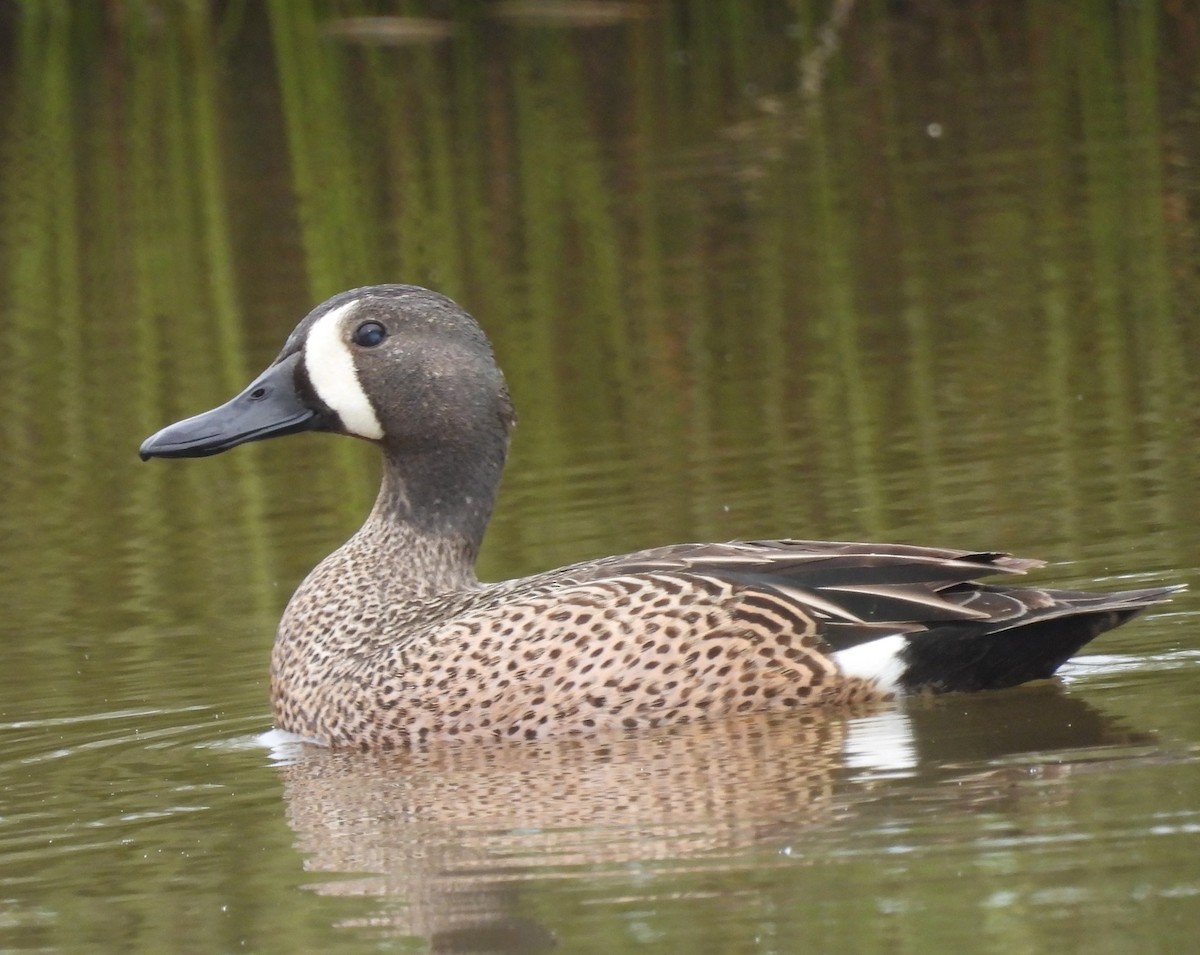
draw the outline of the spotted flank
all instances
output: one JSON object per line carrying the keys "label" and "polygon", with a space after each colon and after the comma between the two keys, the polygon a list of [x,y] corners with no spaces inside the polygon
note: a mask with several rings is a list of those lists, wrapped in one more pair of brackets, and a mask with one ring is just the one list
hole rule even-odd
{"label": "spotted flank", "polygon": [[909,693],[998,689],[1051,676],[1081,645],[1180,589],[1170,586],[1103,594],[980,582],[985,577],[1017,575],[1042,564],[998,553],[909,546],[788,540],[682,544],[590,561],[516,580],[487,584],[476,579],[473,566],[495,501],[515,416],[501,372],[479,325],[449,299],[419,287],[392,285],[351,290],[319,306],[294,330],[274,364],[227,404],[167,427],[142,444],[143,458],[210,455],[246,442],[310,429],[369,439],[384,456],[384,475],[378,499],[360,531],[308,574],[283,612],[272,656],[271,695],[277,728],[336,746],[389,749],[450,739],[485,742],[654,727],[746,713],[889,699]]}

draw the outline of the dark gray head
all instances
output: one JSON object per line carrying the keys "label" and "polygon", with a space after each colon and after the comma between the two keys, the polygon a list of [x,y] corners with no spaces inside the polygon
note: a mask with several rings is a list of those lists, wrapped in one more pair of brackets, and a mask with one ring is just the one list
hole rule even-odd
{"label": "dark gray head", "polygon": [[484,332],[469,314],[447,297],[417,286],[383,285],[342,292],[314,309],[289,336],[276,364],[297,353],[300,357],[297,374],[310,402],[326,420],[325,429],[381,442],[390,450],[411,453],[446,444],[476,443],[480,432],[509,434],[515,418],[503,377]]}
{"label": "dark gray head", "polygon": [[306,430],[332,431],[379,443],[397,480],[398,501],[404,510],[431,520],[459,507],[457,496],[486,524],[515,418],[504,380],[484,333],[472,317],[447,297],[417,286],[383,285],[345,291],[315,308],[290,335],[276,360],[240,394],[220,407],[164,428],[141,445],[141,457],[194,457],[218,453],[246,442]]}

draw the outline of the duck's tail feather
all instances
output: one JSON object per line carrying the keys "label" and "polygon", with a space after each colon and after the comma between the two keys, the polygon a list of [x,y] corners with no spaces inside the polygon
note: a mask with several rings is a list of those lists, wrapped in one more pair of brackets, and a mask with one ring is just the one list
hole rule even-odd
{"label": "duck's tail feather", "polygon": [[952,624],[904,634],[904,645],[896,651],[903,668],[899,673],[897,689],[907,692],[927,689],[937,692],[972,691],[1010,687],[1032,680],[1050,678],[1067,660],[1092,639],[1185,588],[1178,585],[1102,594],[1058,591],[1034,591],[1045,603],[1030,608],[1028,614],[985,630],[969,624]]}
{"label": "duck's tail feather", "polygon": [[1166,600],[1185,587],[1170,586],[1105,594],[969,585],[956,595],[954,587],[941,593],[970,607],[986,608],[991,619],[969,619],[908,626],[865,640],[860,633],[852,644],[833,654],[843,673],[873,681],[883,689],[903,693],[925,690],[937,692],[965,692],[1010,687],[1032,680],[1050,678],[1070,657],[1096,636],[1123,623],[1146,608]]}

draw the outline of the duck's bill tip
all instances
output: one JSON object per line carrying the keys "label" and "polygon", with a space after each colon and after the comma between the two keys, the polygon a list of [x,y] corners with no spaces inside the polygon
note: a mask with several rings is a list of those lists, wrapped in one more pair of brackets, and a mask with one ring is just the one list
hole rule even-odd
{"label": "duck's bill tip", "polygon": [[240,394],[219,407],[165,427],[145,440],[138,450],[143,461],[153,458],[183,458],[215,455],[242,444],[270,437],[324,428],[325,416],[302,399],[295,386],[293,372],[295,358],[289,358],[270,367]]}
{"label": "duck's bill tip", "polygon": [[139,457],[144,461],[154,458],[192,458],[209,456],[221,453],[239,445],[267,438],[315,429],[319,415],[307,409],[263,423],[239,421],[229,414],[228,406],[222,406],[209,412],[168,426],[145,440],[139,448]]}
{"label": "duck's bill tip", "polygon": [[[139,456],[143,462],[153,458],[175,458],[198,457],[214,455],[246,441],[253,440],[252,436],[239,437],[231,434],[223,434],[210,430],[198,431],[188,426],[198,419],[189,419],[166,427],[145,440],[139,448]],[[207,417],[202,415],[197,418]]]}

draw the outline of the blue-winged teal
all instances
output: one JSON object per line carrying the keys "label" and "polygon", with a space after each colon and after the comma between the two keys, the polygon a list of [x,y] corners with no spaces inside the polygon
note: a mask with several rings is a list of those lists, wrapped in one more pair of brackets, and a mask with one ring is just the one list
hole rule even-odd
{"label": "blue-winged teal", "polygon": [[376,504],[359,532],[311,572],[286,606],[272,654],[273,711],[279,727],[329,744],[390,748],[440,737],[491,740],[663,724],[749,711],[883,698],[920,689],[955,691],[1001,688],[1052,675],[1081,645],[1179,589],[1167,587],[1098,594],[979,584],[977,577],[1028,570],[1041,562],[1000,554],[894,545],[790,541],[683,544],[591,561],[512,581],[480,584],[473,568],[497,492],[515,417],[504,380],[483,331],[465,311],[439,294],[414,286],[386,285],[346,291],[314,309],[293,331],[273,365],[223,406],[170,426],[143,443],[142,458],[207,456],[253,440],[306,430],[330,431],[372,440],[385,456],[384,477]]}

